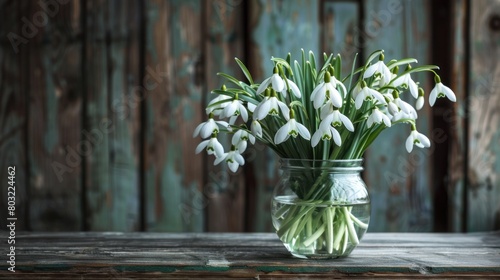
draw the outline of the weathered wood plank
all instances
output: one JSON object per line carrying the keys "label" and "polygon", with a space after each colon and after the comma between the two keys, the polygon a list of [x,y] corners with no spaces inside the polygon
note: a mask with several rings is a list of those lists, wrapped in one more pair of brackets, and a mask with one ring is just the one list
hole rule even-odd
{"label": "weathered wood plank", "polygon": [[464,171],[467,167],[466,159],[467,157],[465,149],[467,144],[465,132],[464,128],[467,109],[467,88],[466,84],[468,72],[466,66],[465,47],[467,43],[467,37],[468,27],[466,18],[468,11],[466,6],[468,1],[462,0],[455,0],[453,7],[453,21],[452,36],[453,40],[452,51],[453,54],[451,82],[450,86],[456,95],[458,102],[454,104],[453,108],[443,114],[444,121],[450,124],[450,140],[449,177],[448,191],[449,197],[449,228],[451,231],[458,232],[466,228],[463,223],[464,209],[463,201],[465,180]]}
{"label": "weathered wood plank", "polygon": [[[235,56],[245,61],[244,54],[244,3],[240,0],[214,0],[212,1],[203,1],[205,8],[205,39],[204,44],[206,53],[204,54],[205,62],[204,77],[206,86],[202,103],[206,106],[213,97],[208,93],[212,90],[220,88],[225,80],[215,75],[220,71],[243,79],[241,71],[234,60]],[[214,157],[210,156],[203,158],[207,166],[207,181],[201,194],[202,202],[190,213],[199,215],[206,211],[206,230],[213,232],[238,232],[245,231],[247,215],[252,216],[252,210],[246,208],[246,189],[245,172],[241,170],[235,175],[224,165],[213,166]],[[218,136],[226,151],[230,149],[231,137]],[[204,108],[200,108],[203,114],[205,114]],[[197,156],[201,160],[204,156]],[[202,141],[198,137],[196,141]]]}
{"label": "weathered wood plank", "polygon": [[[9,274],[10,279],[34,279],[41,276],[52,277],[77,276],[81,279],[89,279],[108,276],[136,278],[143,277],[198,277],[207,276],[218,278],[240,277],[245,278],[281,278],[296,279],[308,276],[319,278],[346,277],[371,278],[451,278],[458,277],[491,279],[500,276],[500,232],[465,234],[452,234],[372,233],[366,234],[362,242],[349,257],[339,260],[304,260],[291,257],[274,233],[237,234],[224,234],[188,233],[176,234],[154,233],[79,233],[18,233],[18,238],[24,245],[17,249],[16,274],[1,269],[0,277]],[[1,263],[0,267],[5,268],[9,264]]]}
{"label": "weathered wood plank", "polygon": [[[29,5],[16,1],[7,2],[0,2],[0,13],[3,23],[0,27],[0,142],[0,171],[3,187],[0,193],[0,220],[7,221],[8,214],[8,197],[15,197],[15,215],[18,219],[16,223],[16,229],[20,230],[28,228],[27,214],[28,210],[27,184],[28,174],[26,159],[27,148],[26,137],[27,111],[29,84],[27,77],[29,50],[26,44],[29,40],[23,35],[21,17],[29,12]],[[8,170],[10,166],[15,167],[15,196],[9,193],[8,176]]]}
{"label": "weathered wood plank", "polygon": [[114,203],[111,181],[109,151],[110,132],[114,130],[116,126],[109,117],[108,110],[108,103],[109,85],[106,36],[106,22],[108,18],[106,14],[106,2],[101,0],[84,1],[85,6],[83,6],[86,26],[84,26],[85,32],[85,57],[84,61],[85,73],[84,79],[86,104],[84,111],[84,127],[93,143],[92,152],[85,160],[86,167],[85,172],[85,210],[86,228],[93,230],[105,230],[113,223],[112,208]]}
{"label": "weathered wood plank", "polygon": [[[383,132],[372,145],[366,154],[365,169],[364,176],[370,192],[372,205],[372,213],[369,231],[430,231],[432,226],[432,213],[430,197],[430,157],[433,152],[432,148],[425,150],[418,149],[408,156],[403,144],[410,132],[409,127],[397,126]],[[361,35],[366,58],[373,50],[384,48],[386,59],[412,57],[417,58],[420,65],[428,63],[430,46],[429,16],[429,1],[363,1],[365,18]],[[417,128],[420,132],[434,138],[429,128],[430,112],[427,105],[419,113]],[[430,92],[431,86],[424,76],[413,75],[413,79],[420,81],[425,91]],[[405,92],[402,99],[415,104],[413,98]]]}
{"label": "weathered wood plank", "polygon": [[[356,54],[361,52],[361,43],[359,31],[359,26],[360,20],[359,16],[360,12],[360,6],[358,2],[350,1],[324,1],[322,9],[323,28],[322,37],[322,51],[327,53],[340,54],[342,59],[342,63],[341,76],[343,77],[350,73],[353,65],[353,61]],[[359,56],[358,58],[358,62],[356,66],[360,65]]]}
{"label": "weathered wood plank", "polygon": [[[81,90],[81,43],[79,39],[82,31],[80,23],[80,2],[70,2],[62,4],[55,2],[45,8],[39,2],[31,2],[33,14],[24,15],[32,18],[37,27],[37,34],[29,41],[30,55],[29,70],[30,79],[29,102],[28,140],[30,183],[29,181],[30,207],[30,228],[34,230],[82,230],[81,194],[81,170],[82,160],[89,147],[81,139],[81,114],[83,94]],[[48,14],[46,9],[53,11]],[[34,15],[46,15],[39,17]]]}
{"label": "weathered wood plank", "polygon": [[110,182],[113,195],[112,214],[112,224],[105,230],[124,231],[139,230],[139,158],[140,150],[139,146],[140,98],[139,94],[136,90],[141,83],[139,75],[139,29],[140,25],[139,0],[130,0],[126,1],[114,0],[107,3],[107,8],[109,12],[108,29],[110,40],[108,59],[109,78],[108,105],[109,117],[113,124],[114,128],[110,133],[109,145],[110,169]]}
{"label": "weathered wood plank", "polygon": [[500,89],[499,85],[500,73],[500,67],[494,58],[500,57],[500,0],[489,0],[485,1],[471,1],[471,25],[470,50],[469,95],[467,112],[469,125],[468,136],[468,186],[468,195],[467,231],[482,231],[500,228],[500,160],[500,130],[496,129],[500,124]]}
{"label": "weathered wood plank", "polygon": [[140,85],[138,61],[139,53],[137,43],[133,44],[133,40],[138,41],[139,22],[137,20],[138,1],[130,0],[125,4],[121,1],[86,1],[86,62],[85,60],[87,101],[85,116],[87,121],[84,134],[92,143],[92,151],[86,159],[86,221],[90,230],[109,230],[124,231],[137,230],[139,226],[139,176],[138,171],[139,157],[138,128],[140,92],[134,90]]}
{"label": "weathered wood plank", "polygon": [[202,54],[201,37],[201,3],[197,0],[191,1],[146,1],[146,13],[148,20],[146,31],[146,71],[148,76],[144,78],[146,93],[146,111],[145,160],[146,208],[146,229],[150,231],[203,231],[204,215],[192,215],[191,211],[198,211],[202,205],[203,161],[194,158],[194,149],[198,143],[198,139],[193,139],[192,134],[197,124],[202,122],[202,78],[200,78]]}
{"label": "weathered wood plank", "polygon": [[[308,53],[310,49],[318,56],[320,47],[319,6],[319,1],[296,1],[292,2],[275,0],[276,1],[253,1],[249,2],[250,20],[249,24],[251,32],[250,36],[248,66],[253,75],[255,82],[261,81],[272,73],[273,62],[269,59],[273,56],[278,57],[285,57],[290,52],[293,60],[300,60],[302,47]],[[279,168],[278,157],[269,149],[265,148],[261,145],[256,145],[254,155],[244,168],[250,168],[251,172],[248,187],[256,192],[255,209],[255,221],[252,230],[259,231],[273,231],[270,212],[270,204],[273,190],[278,180]]]}

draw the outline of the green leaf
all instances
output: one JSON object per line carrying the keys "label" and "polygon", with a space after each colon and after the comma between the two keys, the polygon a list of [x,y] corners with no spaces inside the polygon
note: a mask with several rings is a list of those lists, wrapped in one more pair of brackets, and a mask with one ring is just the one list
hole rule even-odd
{"label": "green leaf", "polygon": [[392,69],[397,66],[413,63],[418,63],[418,61],[416,59],[412,58],[406,58],[396,61],[387,63],[386,66],[390,69]]}
{"label": "green leaf", "polygon": [[250,84],[254,84],[252,77],[249,71],[242,61],[237,58],[235,58],[236,61],[240,68],[243,72],[247,79],[250,83]]}
{"label": "green leaf", "polygon": [[378,58],[380,54],[384,52],[383,50],[377,50],[371,53],[366,62],[365,66],[368,66],[373,59]]}
{"label": "green leaf", "polygon": [[225,78],[229,81],[239,86],[240,86],[240,81],[234,77],[228,74],[221,72],[217,73],[218,76],[221,76]]}
{"label": "green leaf", "polygon": [[311,51],[309,51],[309,60],[313,69],[316,69],[316,61],[314,53]]}

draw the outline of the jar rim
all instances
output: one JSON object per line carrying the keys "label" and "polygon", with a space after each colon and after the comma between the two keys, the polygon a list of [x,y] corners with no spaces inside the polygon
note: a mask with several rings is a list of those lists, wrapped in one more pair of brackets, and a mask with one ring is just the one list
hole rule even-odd
{"label": "jar rim", "polygon": [[337,160],[309,159],[285,158],[281,158],[280,161],[281,165],[281,169],[298,169],[302,170],[307,169],[315,169],[335,171],[351,171],[358,172],[363,170],[363,158],[357,159],[341,159]]}

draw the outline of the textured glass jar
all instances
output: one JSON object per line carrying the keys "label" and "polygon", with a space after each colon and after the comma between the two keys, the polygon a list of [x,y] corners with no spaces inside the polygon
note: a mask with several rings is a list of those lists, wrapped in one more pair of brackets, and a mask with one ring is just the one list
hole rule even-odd
{"label": "textured glass jar", "polygon": [[368,227],[370,216],[370,198],[365,184],[360,175],[363,168],[361,159],[355,160],[316,160],[282,159],[281,164],[282,173],[280,181],[274,190],[271,208],[273,224],[280,239],[288,250],[296,257],[316,259],[335,258],[348,256],[359,243]]}

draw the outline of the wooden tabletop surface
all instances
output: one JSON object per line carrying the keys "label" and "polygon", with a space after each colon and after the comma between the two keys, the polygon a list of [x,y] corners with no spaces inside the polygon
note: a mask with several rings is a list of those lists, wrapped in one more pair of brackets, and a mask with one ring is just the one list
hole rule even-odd
{"label": "wooden tabletop surface", "polygon": [[[2,250],[0,279],[93,279],[210,278],[271,279],[275,278],[288,279],[349,277],[366,278],[427,278],[432,277],[443,278],[500,279],[500,232],[461,234],[423,233],[367,233],[361,243],[348,258],[333,260],[305,260],[292,257],[273,233],[182,233],[113,233],[77,232],[75,233],[17,233],[15,248],[15,272],[9,272],[6,253]],[[2,232],[2,239],[7,240],[6,232]]]}

